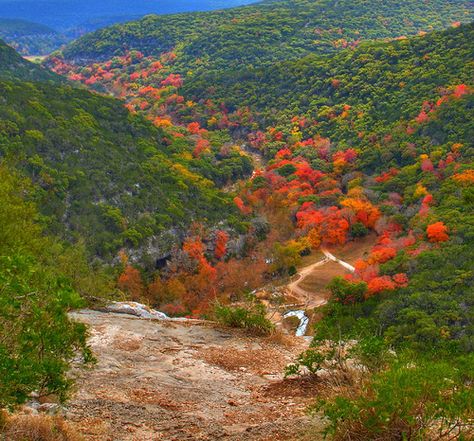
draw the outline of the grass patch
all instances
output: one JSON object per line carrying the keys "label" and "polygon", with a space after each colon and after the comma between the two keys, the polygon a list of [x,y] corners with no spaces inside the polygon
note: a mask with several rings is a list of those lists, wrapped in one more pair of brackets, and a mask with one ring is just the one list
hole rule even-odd
{"label": "grass patch", "polygon": [[4,415],[3,420],[0,424],[0,439],[24,441],[82,441],[83,439],[67,423],[64,419],[58,416],[36,415],[18,415],[8,416]]}

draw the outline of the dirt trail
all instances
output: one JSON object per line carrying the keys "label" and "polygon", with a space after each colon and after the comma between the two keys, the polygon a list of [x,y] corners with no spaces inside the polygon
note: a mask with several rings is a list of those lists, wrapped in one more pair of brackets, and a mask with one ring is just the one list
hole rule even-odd
{"label": "dirt trail", "polygon": [[[303,289],[300,285],[307,277],[314,273],[314,270],[332,261],[337,263],[347,270],[352,272],[356,269],[352,265],[336,257],[326,249],[322,248],[321,250],[325,256],[323,259],[311,265],[302,268],[296,275],[296,279],[287,285],[287,289],[296,297],[302,301],[306,308],[316,308],[322,306],[327,303],[327,298],[321,293],[317,293]],[[341,270],[341,274],[345,273]]]}
{"label": "dirt trail", "polygon": [[[73,372],[77,377],[77,390],[68,405],[68,417],[87,440],[95,441],[200,440],[264,441],[305,439],[298,434],[319,421],[310,420],[305,414],[305,408],[314,400],[312,387],[282,379],[283,370],[306,346],[304,339],[295,339],[290,346],[266,339],[247,337],[236,331],[221,329],[209,324],[197,324],[146,320],[124,315],[91,311],[83,311],[72,315],[76,319],[88,324],[91,330],[90,344],[98,360],[97,365],[88,371],[78,369]],[[319,439],[314,428],[312,440]]]}
{"label": "dirt trail", "polygon": [[306,267],[305,267],[298,272],[294,281],[293,281],[287,285],[287,289],[296,297],[301,300],[304,305],[308,308],[309,307],[315,308],[323,305],[328,301],[324,298],[318,297],[315,293],[305,290],[299,286],[302,281],[308,276],[317,268],[329,262],[329,258],[325,257],[324,259]]}
{"label": "dirt trail", "polygon": [[322,248],[321,250],[326,257],[328,259],[338,263],[339,264],[350,271],[353,272],[355,271],[355,267],[348,263],[336,257],[326,249]]}
{"label": "dirt trail", "polygon": [[[307,309],[317,308],[327,303],[328,297],[327,293],[324,287],[333,277],[355,271],[354,265],[336,256],[325,248],[320,248],[325,257],[319,261],[303,268],[299,270],[294,280],[287,285],[288,292],[302,305]],[[350,245],[333,252],[337,254],[347,255],[346,259],[352,262],[360,258],[372,247],[374,240],[374,236],[368,236],[365,240],[359,241]],[[309,278],[318,279],[325,283],[319,284],[321,289],[307,289],[302,286]],[[333,263],[337,264],[336,267]]]}

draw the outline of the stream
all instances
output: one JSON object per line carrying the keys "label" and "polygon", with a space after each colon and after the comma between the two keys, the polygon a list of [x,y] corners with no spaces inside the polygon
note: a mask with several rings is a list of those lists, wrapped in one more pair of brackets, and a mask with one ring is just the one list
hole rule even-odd
{"label": "stream", "polygon": [[298,337],[303,337],[306,333],[307,327],[309,323],[309,318],[308,318],[303,310],[295,310],[297,311],[292,311],[288,312],[283,316],[284,318],[291,317],[297,317],[300,321],[299,326],[297,327],[295,335]]}

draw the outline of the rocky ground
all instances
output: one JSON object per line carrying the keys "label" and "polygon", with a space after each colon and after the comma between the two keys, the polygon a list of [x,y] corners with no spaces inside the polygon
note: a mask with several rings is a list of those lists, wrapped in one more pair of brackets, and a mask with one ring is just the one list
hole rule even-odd
{"label": "rocky ground", "polygon": [[[309,344],[308,338],[293,337],[300,320],[294,316],[283,320],[284,311],[299,309],[314,321],[317,317],[317,307],[325,303],[328,295],[327,284],[334,276],[346,274],[356,260],[364,255],[375,241],[371,236],[365,240],[337,249],[336,257],[327,250],[314,260],[303,265],[296,277],[286,285],[271,290],[265,288],[255,294],[268,308],[270,318],[284,331],[269,338],[252,338],[237,330],[224,329],[211,322],[160,320],[143,318],[154,316],[147,311],[141,318],[131,315],[86,310],[73,314],[73,318],[90,325],[90,344],[97,358],[97,364],[89,369],[75,368],[73,374],[76,378],[76,390],[66,408],[66,416],[86,441],[209,440],[240,441],[319,440],[323,421],[317,417],[307,417],[306,408],[316,400],[318,385],[306,379],[283,379],[284,367],[293,361]],[[284,335],[285,330],[293,335]]]}
{"label": "rocky ground", "polygon": [[97,358],[97,364],[88,370],[77,369],[74,373],[77,378],[77,389],[67,407],[67,416],[86,440],[102,441],[191,440],[319,440],[320,420],[306,416],[305,408],[314,401],[315,385],[301,380],[283,380],[282,371],[308,344],[306,339],[291,337],[251,338],[237,331],[220,328],[210,323],[174,322],[139,319],[132,316],[92,311],[81,311],[73,316],[91,327],[90,344]]}

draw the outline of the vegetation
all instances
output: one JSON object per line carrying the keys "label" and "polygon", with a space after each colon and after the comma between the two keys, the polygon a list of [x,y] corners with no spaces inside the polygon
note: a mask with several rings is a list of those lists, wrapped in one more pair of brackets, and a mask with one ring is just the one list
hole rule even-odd
{"label": "vegetation", "polygon": [[[194,219],[209,223],[227,219],[238,224],[238,214],[230,197],[218,191],[211,181],[192,171],[192,160],[187,160],[187,140],[166,141],[164,131],[131,114],[116,100],[60,84],[30,83],[0,80],[3,104],[0,110],[0,154],[16,162],[16,167],[31,176],[37,187],[37,198],[49,222],[49,230],[68,239],[84,238],[91,254],[111,259],[121,247],[138,249],[152,237],[161,240],[161,253],[167,254],[176,241],[177,232],[185,230]],[[232,163],[232,153],[223,153],[212,163],[205,163],[209,174],[220,176],[220,167],[224,164],[229,167],[246,163],[240,173],[249,172],[248,163],[239,155]],[[10,73],[14,75],[16,63],[26,67],[26,63],[13,58]],[[28,75],[33,76],[30,70],[41,79],[43,70],[28,67]]]}
{"label": "vegetation", "polygon": [[[86,362],[91,360],[91,355],[86,343],[86,330],[84,325],[73,322],[68,317],[67,312],[84,304],[79,294],[84,287],[69,269],[67,256],[74,258],[80,266],[85,257],[70,247],[63,245],[55,239],[43,236],[39,222],[39,214],[30,200],[31,186],[4,165],[0,165],[0,222],[2,226],[0,235],[0,408],[12,407],[27,400],[31,392],[36,391],[41,395],[56,394],[59,399],[64,399],[71,382],[66,375],[70,359],[80,353]],[[94,277],[93,271],[89,269],[89,277]]]}
{"label": "vegetation", "polygon": [[247,307],[239,306],[235,307],[222,305],[216,305],[214,309],[214,314],[218,322],[226,326],[244,329],[250,333],[257,335],[270,335],[274,329],[274,327],[270,320],[266,319],[266,312],[264,306],[259,303],[253,303]]}
{"label": "vegetation", "polygon": [[0,435],[9,440],[36,441],[81,441],[82,439],[73,428],[68,425],[61,417],[54,417],[43,415],[16,415],[6,417],[4,423],[0,423]]}
{"label": "vegetation", "polygon": [[[84,237],[90,254],[116,262],[118,289],[129,298],[146,302],[170,314],[196,316],[208,313],[218,299],[214,317],[221,323],[265,335],[273,330],[262,305],[227,306],[232,299],[278,275],[294,273],[302,255],[323,246],[336,247],[369,234],[378,236],[370,252],[356,263],[354,272],[330,282],[332,296],[316,326],[312,347],[287,369],[287,375],[330,373],[329,387],[316,407],[328,417],[327,433],[337,439],[469,439],[472,434],[473,398],[474,205],[474,85],[472,80],[474,25],[460,23],[473,17],[467,2],[365,2],[296,0],[272,2],[225,11],[154,17],[105,29],[78,40],[46,63],[57,73],[82,85],[76,89],[18,58],[1,45],[2,66],[0,122],[0,153],[34,182],[31,193],[42,208],[41,220],[48,230],[73,242]],[[80,345],[83,333],[72,326],[63,313],[77,300],[74,289],[85,292],[84,277],[67,279],[70,266],[62,265],[65,277],[36,261],[12,248],[3,253],[6,296],[34,302],[29,293],[40,289],[48,300],[58,294],[65,299],[56,325],[70,331],[67,349],[57,350],[60,369],[56,378],[34,357],[38,374],[50,375],[52,390],[65,388],[62,360]],[[25,377],[19,391],[6,388],[7,404],[23,398],[37,378]],[[248,180],[252,168],[248,153],[266,158]],[[451,25],[451,29],[408,38],[404,35]],[[46,248],[68,256],[62,244]],[[37,289],[29,286],[32,273]],[[4,308],[16,308],[10,300]],[[58,341],[51,337],[54,352]]]}
{"label": "vegetation", "polygon": [[[263,133],[264,139],[253,138],[255,146],[263,142],[268,150],[263,152],[272,158],[290,136],[306,139],[317,136],[327,138],[341,150],[351,147],[361,148],[371,168],[363,170],[373,173],[377,163],[380,168],[387,168],[386,162],[396,155],[399,147],[389,145],[395,150],[393,154],[384,151],[384,159],[381,163],[381,139],[373,140],[375,136],[381,137],[385,135],[388,127],[394,127],[402,121],[413,119],[420,114],[422,103],[439,100],[443,88],[472,82],[472,48],[469,43],[474,37],[474,28],[472,24],[441,32],[434,32],[425,36],[386,43],[376,42],[364,43],[354,50],[345,50],[329,58],[313,54],[299,60],[276,64],[270,68],[254,69],[243,69],[239,72],[221,72],[217,75],[209,73],[185,82],[182,92],[185,98],[201,102],[205,99],[212,99],[217,108],[225,106],[227,118],[234,122],[237,113],[248,106],[262,131],[272,128],[273,133]],[[208,121],[208,110],[203,106],[201,115],[197,110],[194,117],[204,122]],[[213,113],[214,118],[223,118]]]}
{"label": "vegetation", "polygon": [[331,282],[333,296],[317,326],[313,347],[288,368],[287,374],[306,372],[317,374],[329,368],[338,382],[318,406],[329,419],[328,433],[336,439],[443,439],[472,437],[473,392],[471,387],[473,339],[472,325],[473,261],[472,153],[473,139],[472,49],[468,43],[472,38],[472,24],[440,33],[385,44],[373,43],[326,58],[312,57],[267,69],[248,71],[237,80],[231,74],[217,79],[209,76],[208,81],[184,84],[184,95],[199,102],[202,95],[209,93],[222,108],[224,103],[230,120],[234,110],[248,105],[262,131],[248,125],[250,146],[263,152],[271,160],[243,190],[237,203],[243,212],[258,211],[263,204],[289,208],[295,222],[297,239],[317,249],[321,244],[337,245],[374,229],[379,239],[367,257],[357,262],[355,274]]}
{"label": "vegetation", "polygon": [[66,38],[53,29],[41,24],[30,22],[25,20],[0,18],[0,38],[12,46],[16,50],[23,55],[47,55],[58,48],[63,44],[67,42]]}
{"label": "vegetation", "polygon": [[381,440],[406,439],[418,440],[429,439],[469,439],[472,435],[472,427],[469,422],[472,417],[472,392],[466,384],[472,380],[472,371],[465,367],[473,360],[466,359],[462,367],[456,368],[450,363],[433,361],[429,362],[418,360],[416,365],[401,361],[396,361],[387,369],[374,374],[369,381],[363,381],[352,387],[350,397],[340,397],[333,401],[321,401],[315,410],[323,409],[330,422],[326,434],[337,440],[347,439],[347,435],[356,440],[377,439]]}
{"label": "vegetation", "polygon": [[18,79],[28,81],[36,80],[39,81],[49,81],[47,80],[58,82],[62,81],[60,77],[25,60],[12,48],[6,45],[0,39],[0,78],[5,79]]}
{"label": "vegetation", "polygon": [[450,2],[439,0],[429,2],[405,1],[379,1],[286,0],[282,1],[269,1],[250,6],[212,12],[158,16],[151,15],[139,20],[106,28],[85,36],[67,47],[64,52],[66,59],[73,60],[103,61],[123,53],[123,41],[131,49],[141,51],[147,56],[151,55],[158,56],[162,53],[176,50],[181,74],[195,75],[196,71],[238,70],[247,65],[266,64],[288,59],[297,59],[311,52],[330,53],[339,48],[358,44],[359,40],[391,38],[446,27],[456,21],[468,21],[471,13],[468,2],[462,1]]}

